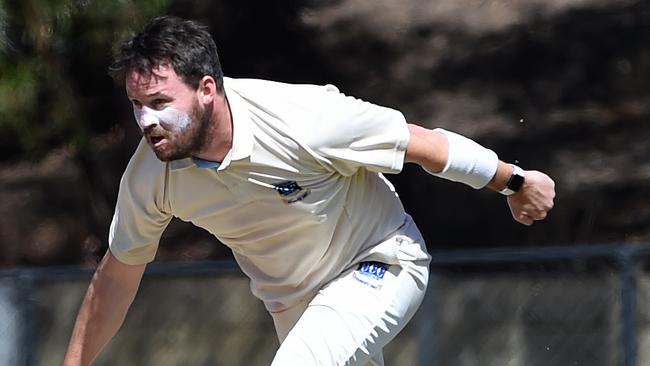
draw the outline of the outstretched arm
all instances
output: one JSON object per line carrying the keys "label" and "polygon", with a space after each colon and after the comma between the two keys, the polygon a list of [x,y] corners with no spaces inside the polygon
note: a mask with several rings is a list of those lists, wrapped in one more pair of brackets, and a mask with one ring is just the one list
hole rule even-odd
{"label": "outstretched arm", "polygon": [[76,320],[73,332],[63,364],[65,366],[73,366],[90,365],[102,349],[115,334],[121,326],[128,310],[138,290],[146,265],[127,265],[116,259],[109,250],[108,250],[96,271],[87,291]]}
{"label": "outstretched arm", "polygon": [[[448,179],[461,182],[476,188],[488,187],[496,191],[502,191],[507,185],[514,171],[514,166],[499,160],[493,152],[484,148],[470,140],[444,130],[430,130],[414,124],[409,124],[410,138],[406,155],[406,161],[419,164],[429,173]],[[506,198],[514,219],[522,224],[531,225],[537,220],[543,220],[552,207],[555,194],[554,181],[544,173],[532,170],[524,171],[525,178],[520,190]]]}

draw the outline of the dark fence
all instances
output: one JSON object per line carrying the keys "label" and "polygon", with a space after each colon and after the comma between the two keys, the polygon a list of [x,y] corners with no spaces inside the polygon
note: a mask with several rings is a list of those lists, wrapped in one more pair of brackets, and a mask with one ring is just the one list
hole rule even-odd
{"label": "dark fence", "polygon": [[[472,250],[433,252],[432,273],[427,297],[415,318],[386,352],[386,365],[590,365],[619,365],[632,366],[649,364],[650,358],[639,347],[650,335],[649,317],[650,279],[643,267],[650,254],[650,246],[621,244],[538,248]],[[94,269],[74,267],[24,268],[0,271],[0,322],[6,322],[0,329],[0,364],[26,366],[60,364],[74,316]],[[208,296],[204,305],[192,305],[191,310],[175,311],[178,318],[165,337],[149,342],[158,342],[158,355],[163,344],[177,345],[174,355],[183,352],[184,343],[173,335],[188,318],[196,318],[197,324],[222,324],[210,318],[239,319],[231,310],[244,311],[240,319],[251,319],[252,314],[263,313],[263,309],[247,292],[247,282],[232,260],[209,262],[179,263],[154,263],[148,266],[143,283],[148,293],[137,297],[161,298],[156,291],[169,294],[178,291],[176,306]],[[226,362],[224,354],[209,356],[183,364],[260,365],[271,358],[275,345],[259,338],[255,346],[262,355],[252,361],[250,354],[238,358],[231,354]],[[142,328],[154,323],[173,321],[169,311],[159,317],[144,320],[136,327],[122,330],[118,336],[126,338],[128,333],[156,331]],[[97,364],[121,364],[130,360],[126,346],[118,341],[120,352],[110,352],[98,360]],[[262,316],[247,325],[268,339],[274,338],[270,321]],[[226,299],[225,293],[236,292],[233,307],[221,306],[218,311],[210,310]],[[136,317],[145,319],[152,308],[164,305],[137,305],[143,309]],[[213,343],[232,342],[233,333],[223,332]],[[201,279],[204,287],[182,292]],[[165,363],[158,360],[157,364],[182,364],[167,357]],[[143,356],[133,364],[152,364]],[[209,281],[223,279],[223,286]],[[119,354],[121,363],[110,354]],[[127,317],[127,324],[138,322]]]}

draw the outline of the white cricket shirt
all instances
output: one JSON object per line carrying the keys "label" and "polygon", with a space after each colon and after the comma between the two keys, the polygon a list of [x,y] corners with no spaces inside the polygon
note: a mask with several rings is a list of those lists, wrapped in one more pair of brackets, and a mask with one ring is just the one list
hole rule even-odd
{"label": "white cricket shirt", "polygon": [[192,159],[164,162],[159,161],[144,139],[140,143],[121,180],[119,195],[109,235],[110,250],[116,258],[129,265],[153,261],[163,229],[174,216],[206,229],[231,249],[243,272],[250,277],[252,292],[263,301],[270,311],[283,310],[336,276],[355,263],[404,224],[408,217],[392,186],[380,173],[398,173],[402,168],[409,135],[405,119],[400,112],[346,96],[333,86],[297,85],[250,79],[225,78],[224,84],[233,119],[233,147],[218,168],[199,168]]}

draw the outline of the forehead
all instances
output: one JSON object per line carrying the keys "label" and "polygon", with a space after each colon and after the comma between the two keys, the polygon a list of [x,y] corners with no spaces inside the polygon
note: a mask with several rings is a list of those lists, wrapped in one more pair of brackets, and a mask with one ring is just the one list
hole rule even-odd
{"label": "forehead", "polygon": [[159,65],[147,73],[143,73],[136,70],[132,70],[127,74],[125,86],[128,95],[133,98],[140,96],[166,91],[171,92],[176,92],[189,88],[176,73],[170,65]]}

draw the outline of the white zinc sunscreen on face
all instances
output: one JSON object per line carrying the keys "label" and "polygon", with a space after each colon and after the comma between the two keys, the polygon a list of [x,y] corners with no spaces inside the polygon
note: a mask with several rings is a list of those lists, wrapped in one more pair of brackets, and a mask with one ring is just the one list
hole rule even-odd
{"label": "white zinc sunscreen on face", "polygon": [[159,125],[167,130],[184,130],[191,122],[191,117],[187,114],[181,111],[168,107],[161,110],[156,110],[146,107],[139,108],[141,109],[134,108],[134,116],[139,126],[143,131],[150,126]]}

